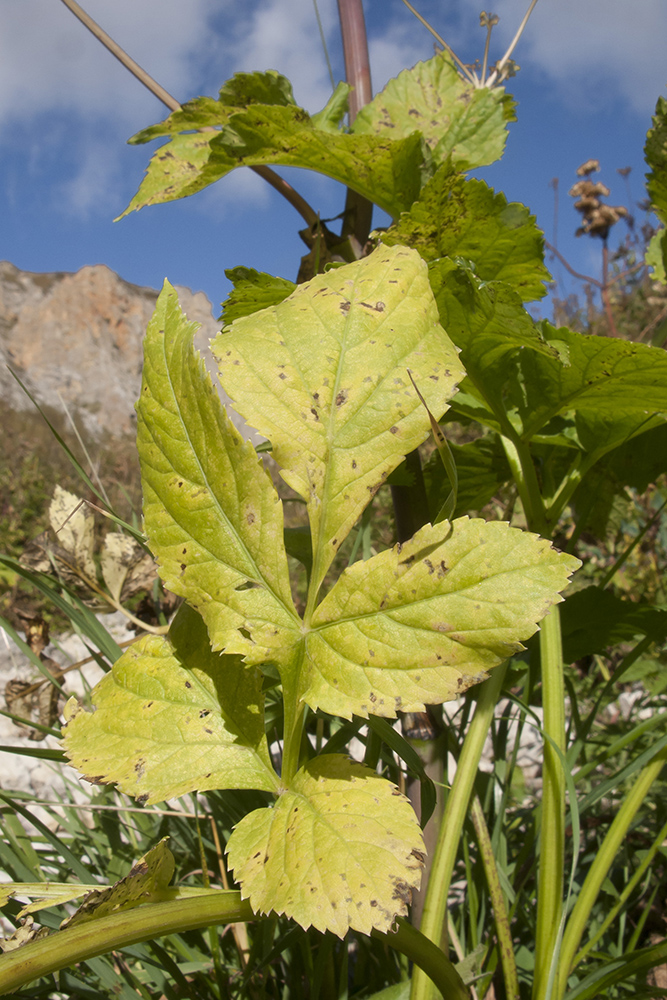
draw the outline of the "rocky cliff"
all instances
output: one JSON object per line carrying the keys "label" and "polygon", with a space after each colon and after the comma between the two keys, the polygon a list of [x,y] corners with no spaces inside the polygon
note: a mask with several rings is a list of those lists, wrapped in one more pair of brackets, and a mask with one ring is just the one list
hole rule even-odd
{"label": "rocky cliff", "polygon": [[[135,430],[134,404],[139,394],[142,359],[142,340],[158,294],[156,290],[129,284],[104,265],[87,266],[75,273],[31,273],[20,270],[8,262],[0,262],[0,399],[4,407],[16,412],[34,411],[34,406],[7,369],[12,369],[47,412],[63,417],[68,410],[86,439],[99,443],[133,437]],[[189,319],[202,324],[195,341],[213,372],[213,363],[208,352],[208,341],[220,328],[213,316],[210,302],[203,293],[178,287],[180,303]]]}

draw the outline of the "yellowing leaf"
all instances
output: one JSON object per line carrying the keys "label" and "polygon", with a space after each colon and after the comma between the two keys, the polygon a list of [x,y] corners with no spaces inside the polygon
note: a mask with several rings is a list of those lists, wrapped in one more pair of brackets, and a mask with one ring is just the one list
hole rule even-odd
{"label": "yellowing leaf", "polygon": [[245,897],[256,912],[286,914],[305,928],[310,926],[342,936],[351,928],[367,935],[374,928],[387,932],[397,916],[406,915],[413,888],[419,888],[424,857],[424,847],[419,824],[410,804],[391,783],[361,765],[339,755],[323,755],[311,761],[296,774],[289,789],[281,795],[275,807],[253,811],[238,824],[228,843],[228,859]]}
{"label": "yellowing leaf", "polygon": [[129,873],[112,885],[89,891],[80,906],[74,914],[61,923],[61,930],[70,927],[123,910],[133,908],[143,903],[159,901],[165,898],[167,888],[173,875],[175,865],[173,856],[166,846],[167,837],[163,839],[136,862]]}
{"label": "yellowing leaf", "polygon": [[314,278],[276,306],[237,320],[211,344],[219,363],[223,385],[244,418],[273,442],[273,455],[282,467],[284,479],[306,500],[313,539],[313,585],[316,592],[336,552],[374,493],[407,453],[423,442],[430,432],[429,418],[410,381],[409,368],[435,418],[441,418],[463,372],[454,347],[438,322],[437,311],[428,280],[427,267],[416,252],[397,247],[380,247],[367,258]]}
{"label": "yellowing leaf", "polygon": [[147,332],[142,390],[138,406],[138,448],[141,461],[145,527],[151,549],[160,564],[160,574],[169,590],[184,597],[205,619],[214,649],[244,654],[254,662],[263,662],[272,648],[292,642],[288,634],[301,624],[293,606],[283,536],[282,504],[251,444],[243,440],[230,421],[191,341],[197,325],[188,323],[178,305],[177,293],[166,282]]}
{"label": "yellowing leaf", "polygon": [[412,68],[403,71],[357,114],[352,130],[355,135],[370,133],[400,139],[420,130],[435,162],[440,163],[451,157],[452,162],[472,167],[490,164],[502,156],[507,134],[506,122],[514,120],[513,102],[501,88],[474,88],[462,78],[448,55],[442,51],[430,60],[418,63]]}
{"label": "yellowing leaf", "polygon": [[523,647],[520,643],[530,637],[580,562],[572,557],[555,551],[546,540],[502,523],[464,518],[423,528],[408,542],[348,568],[316,610],[307,641],[307,660],[302,679],[303,696],[311,708],[346,717],[375,715],[394,717],[397,711],[424,711],[424,706],[450,700],[486,677],[486,672]]}
{"label": "yellowing leaf", "polygon": [[211,652],[205,628],[199,616],[184,604],[171,627],[168,639],[148,635],[129,648],[93,691],[94,713],[86,712],[71,698],[65,708],[64,749],[71,762],[88,780],[98,783],[115,782],[122,791],[150,804],[197,790],[220,788],[275,790],[278,780],[272,769],[264,732],[262,700],[262,677],[256,669],[244,666],[239,657]]}

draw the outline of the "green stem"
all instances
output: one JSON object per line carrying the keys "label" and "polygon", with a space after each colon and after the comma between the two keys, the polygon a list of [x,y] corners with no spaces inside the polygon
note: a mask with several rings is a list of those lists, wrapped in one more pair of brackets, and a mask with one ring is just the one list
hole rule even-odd
{"label": "green stem", "polygon": [[599,895],[602,885],[610,870],[631,824],[642,805],[654,781],[658,778],[667,759],[667,748],[663,748],[651,763],[644,768],[621,804],[618,812],[596,854],[567,923],[562,943],[559,960],[559,970],[562,989],[558,995],[562,996],[571,969],[584,957],[585,951],[575,958],[575,954],[588,923],[591,911]]}
{"label": "green stem", "polygon": [[[462,831],[474,785],[485,740],[488,733],[507,668],[506,663],[494,669],[489,679],[479,687],[476,710],[464,742],[452,788],[446,803],[425,900],[421,928],[422,933],[432,942],[439,944],[442,939],[449,889]],[[416,969],[413,974],[411,1000],[431,1000],[433,995],[431,983],[423,973]]]}
{"label": "green stem", "polygon": [[447,1000],[470,1000],[470,996],[456,968],[443,951],[423,934],[406,921],[398,919],[396,931],[384,934],[373,931],[372,936],[386,940],[390,946],[406,955],[415,965],[413,976],[420,973],[429,984],[431,989],[435,985]]}
{"label": "green stem", "polygon": [[547,538],[550,536],[544,506],[534,465],[530,453],[529,446],[516,437],[503,434],[501,440],[510,468],[522,502],[527,523],[530,530],[535,531]]}
{"label": "green stem", "polygon": [[544,718],[543,728],[545,733],[544,752],[540,845],[537,892],[537,923],[535,947],[535,968],[533,988],[533,1000],[547,1000],[552,990],[551,975],[558,944],[563,909],[566,793],[566,783],[563,767],[555,748],[564,754],[566,741],[560,617],[558,606],[554,606],[541,625],[540,640],[542,691]]}
{"label": "green stem", "polygon": [[501,885],[492,845],[479,796],[475,795],[471,804],[471,817],[476,833],[494,915],[498,945],[503,971],[506,1000],[519,1000],[519,986],[509,916],[503,891]]}
{"label": "green stem", "polygon": [[284,717],[283,740],[283,750],[281,774],[281,782],[283,787],[288,787],[300,765],[303,732],[308,708],[300,698],[299,687],[301,663],[304,653],[302,647],[297,654],[298,662],[291,663],[284,672],[283,689],[283,707]]}
{"label": "green stem", "polygon": [[254,916],[249,903],[242,900],[239,892],[211,890],[210,894],[204,894],[193,897],[143,905],[108,916],[87,921],[5,953],[0,959],[0,995],[10,993],[45,975],[100,955],[164,935],[202,928],[215,924],[251,920]]}

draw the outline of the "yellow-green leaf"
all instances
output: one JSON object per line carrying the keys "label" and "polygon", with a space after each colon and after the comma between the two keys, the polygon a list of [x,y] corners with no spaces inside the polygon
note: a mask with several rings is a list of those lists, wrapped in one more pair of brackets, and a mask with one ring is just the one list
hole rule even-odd
{"label": "yellow-green leaf", "polygon": [[147,332],[142,390],[138,406],[138,448],[141,462],[145,529],[167,588],[186,599],[205,619],[214,649],[243,654],[254,662],[263,662],[273,647],[290,644],[289,633],[300,625],[292,600],[284,543],[282,505],[270,479],[250,443],[244,442],[228,417],[191,341],[197,325],[189,323],[181,312],[175,290],[166,282]]}
{"label": "yellow-green leaf", "polygon": [[167,838],[163,838],[156,846],[152,848],[134,864],[128,875],[121,878],[115,884],[95,889],[87,893],[83,901],[75,913],[61,923],[61,930],[69,927],[123,910],[133,908],[143,903],[159,901],[165,898],[165,892],[173,875],[175,865],[173,856],[166,846]]}
{"label": "yellow-green leaf", "polygon": [[430,429],[429,418],[410,381],[409,368],[431,411],[439,420],[463,373],[456,351],[439,322],[426,267],[416,252],[399,247],[379,247],[369,257],[312,279],[278,305],[238,320],[212,343],[213,352],[220,364],[221,380],[239,412],[273,443],[273,455],[283,469],[283,477],[307,502],[313,540],[315,593],[336,551],[375,492],[407,453],[425,441]]}
{"label": "yellow-green leaf", "polygon": [[410,541],[348,567],[314,613],[307,642],[307,659],[302,678],[303,697],[311,708],[346,717],[375,715],[394,717],[397,711],[423,711],[426,704],[436,704],[455,698],[472,685],[485,679],[486,672],[523,647],[521,643],[532,635],[580,562],[572,557],[555,551],[545,539],[501,523],[463,517],[451,523],[424,526]]}
{"label": "yellow-green leaf", "polygon": [[243,664],[240,657],[211,652],[203,621],[184,604],[172,625],[168,639],[148,635],[129,648],[93,690],[94,713],[87,712],[71,698],[65,708],[64,749],[72,764],[90,781],[100,783],[115,782],[122,791],[150,804],[194,791],[219,788],[275,790],[278,779],[272,769],[264,732],[261,673]]}
{"label": "yellow-green leaf", "polygon": [[424,846],[418,821],[409,803],[396,787],[365,767],[339,755],[324,755],[313,760],[301,769],[273,808],[259,809],[247,815],[237,826],[228,843],[229,864],[255,912],[284,914],[304,926],[345,936],[349,928],[368,934],[374,928],[387,932],[397,916],[405,915],[413,890],[419,887],[424,858]]}

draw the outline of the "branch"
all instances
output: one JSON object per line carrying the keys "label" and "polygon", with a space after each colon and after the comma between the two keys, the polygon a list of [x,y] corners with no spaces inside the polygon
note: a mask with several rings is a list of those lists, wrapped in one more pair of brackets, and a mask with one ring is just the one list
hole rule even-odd
{"label": "branch", "polygon": [[601,282],[591,277],[575,271],[559,251],[551,244],[545,240],[545,245],[548,250],[556,256],[561,263],[565,266],[569,273],[578,279],[593,285],[601,289],[603,286]]}
{"label": "branch", "polygon": [[[104,46],[150,91],[173,112],[181,109],[180,103],[162,87],[119,46],[83,9],[75,0],[61,0],[65,5]],[[279,175],[268,166],[254,166],[250,168],[273,187],[296,209],[310,227],[318,221],[318,213]]]}
{"label": "branch", "polygon": [[430,24],[414,7],[408,0],[403,0],[404,4],[413,14],[428,30],[442,47],[447,51],[458,67],[463,76],[475,87],[479,86],[480,82],[474,73],[459,59],[451,48]]}

